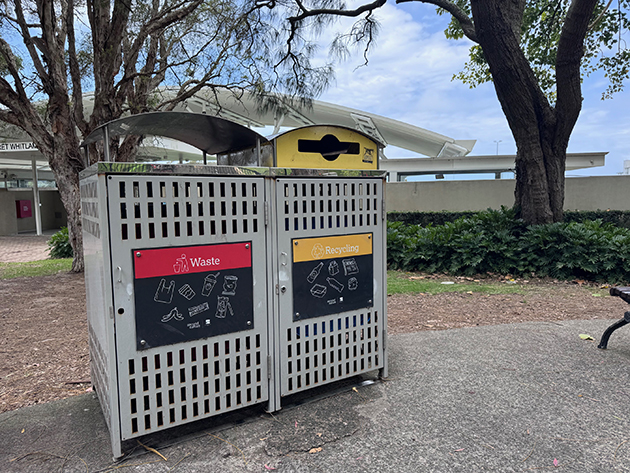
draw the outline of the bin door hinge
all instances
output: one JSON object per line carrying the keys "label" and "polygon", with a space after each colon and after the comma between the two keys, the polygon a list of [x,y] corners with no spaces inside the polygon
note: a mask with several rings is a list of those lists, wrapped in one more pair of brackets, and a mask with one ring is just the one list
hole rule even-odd
{"label": "bin door hinge", "polygon": [[267,378],[270,379],[271,379],[272,373],[272,358],[269,354],[269,356],[267,356]]}
{"label": "bin door hinge", "polygon": [[387,217],[387,214],[385,204],[385,200],[383,200],[382,203],[381,207],[382,209],[382,220],[385,221]]}
{"label": "bin door hinge", "polygon": [[265,226],[268,226],[269,222],[269,207],[268,202],[265,202],[264,205],[264,222]]}
{"label": "bin door hinge", "polygon": [[279,295],[279,284],[277,284],[276,283],[275,288],[276,295]]}

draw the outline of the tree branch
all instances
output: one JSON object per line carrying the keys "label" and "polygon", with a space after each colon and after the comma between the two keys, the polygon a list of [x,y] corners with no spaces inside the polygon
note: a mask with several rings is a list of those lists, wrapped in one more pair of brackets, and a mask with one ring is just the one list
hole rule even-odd
{"label": "tree branch", "polygon": [[[28,25],[25,19],[24,14],[20,0],[13,1],[14,2],[17,21],[24,44],[28,51],[35,68],[42,81],[42,84],[45,89],[50,89],[50,78],[40,59],[36,49],[34,40],[30,34]],[[43,31],[44,24],[39,26]]]}
{"label": "tree branch", "polygon": [[172,7],[159,12],[156,16],[152,18],[145,24],[141,28],[132,46],[128,52],[131,60],[135,62],[144,42],[148,36],[160,30],[162,30],[186,17],[202,4],[204,0],[196,0],[187,6],[177,10]]}
{"label": "tree branch", "polygon": [[355,17],[359,16],[363,13],[377,9],[383,6],[386,2],[386,0],[376,0],[372,3],[363,5],[353,10],[333,9],[322,9],[308,10],[300,0],[295,0],[302,13],[296,16],[290,17],[287,19],[292,23],[296,23],[306,18],[314,16],[324,15],[328,15],[348,17]]}
{"label": "tree branch", "polygon": [[599,15],[593,22],[589,24],[588,29],[589,31],[596,27],[604,16],[608,10],[613,0],[609,0],[605,7]]}
{"label": "tree branch", "polygon": [[594,10],[599,0],[573,0],[569,8],[559,39],[556,60],[556,73],[557,95],[556,108],[558,115],[558,119],[562,121],[559,126],[566,128],[567,140],[580,113],[582,100],[580,67],[584,51],[584,42]]}
{"label": "tree branch", "polygon": [[[10,46],[5,40],[0,37],[0,57],[4,58],[5,63],[8,70],[14,81],[15,87],[17,94],[25,98],[27,97],[19,72],[18,66],[16,62]],[[0,97],[0,102],[4,104],[4,102]],[[9,85],[9,90],[13,91],[10,87]]]}
{"label": "tree branch", "polygon": [[21,127],[20,121],[17,118],[14,113],[8,110],[0,110],[0,121],[5,122],[18,127]]}
{"label": "tree branch", "polygon": [[76,51],[76,42],[74,26],[74,1],[70,0],[67,5],[65,19],[66,29],[68,41],[68,51],[69,69],[72,86],[73,113],[75,122],[85,137],[89,133],[88,124],[84,117],[83,101],[81,81],[81,74]]}
{"label": "tree branch", "polygon": [[396,4],[414,2],[419,2],[434,5],[445,10],[453,16],[459,23],[463,31],[467,38],[476,43],[479,43],[473,21],[462,9],[455,4],[447,0],[396,0]]}

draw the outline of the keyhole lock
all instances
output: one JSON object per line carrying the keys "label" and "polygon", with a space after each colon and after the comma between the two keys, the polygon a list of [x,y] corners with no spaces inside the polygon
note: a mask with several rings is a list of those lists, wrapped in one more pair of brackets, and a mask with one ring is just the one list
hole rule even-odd
{"label": "keyhole lock", "polygon": [[285,293],[287,289],[286,290],[286,286],[281,286],[281,292],[284,294]]}

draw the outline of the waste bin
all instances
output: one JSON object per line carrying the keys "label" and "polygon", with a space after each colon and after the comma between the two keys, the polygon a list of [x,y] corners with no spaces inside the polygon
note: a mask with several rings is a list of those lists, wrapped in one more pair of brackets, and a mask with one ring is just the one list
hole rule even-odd
{"label": "waste bin", "polygon": [[[270,412],[281,408],[283,396],[370,371],[387,370],[384,173],[375,169],[347,170],[99,162],[81,173],[81,194],[92,380],[110,430],[114,457],[121,457],[123,441],[262,402]],[[145,114],[111,122],[86,139],[84,146],[116,134],[142,134],[167,136],[196,145],[207,153],[260,156],[268,141],[250,130],[219,118],[189,114]]]}

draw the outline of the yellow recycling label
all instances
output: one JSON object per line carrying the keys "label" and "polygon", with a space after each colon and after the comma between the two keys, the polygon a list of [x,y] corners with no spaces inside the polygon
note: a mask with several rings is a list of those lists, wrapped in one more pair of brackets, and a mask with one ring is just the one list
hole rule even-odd
{"label": "yellow recycling label", "polygon": [[299,239],[293,240],[293,263],[352,257],[367,255],[371,255],[373,251],[372,240],[372,233],[363,234]]}

